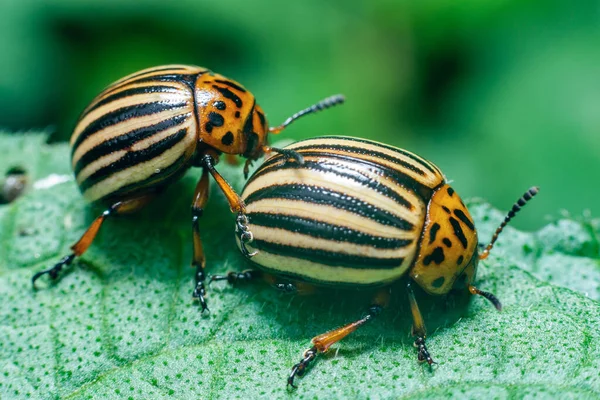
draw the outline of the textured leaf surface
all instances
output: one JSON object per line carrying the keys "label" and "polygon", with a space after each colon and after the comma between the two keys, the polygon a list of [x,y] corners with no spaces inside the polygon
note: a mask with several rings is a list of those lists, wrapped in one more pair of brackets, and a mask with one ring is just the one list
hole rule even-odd
{"label": "textured leaf surface", "polygon": [[[472,398],[505,398],[547,396],[566,398],[597,398],[600,394],[600,221],[560,219],[534,233],[524,233],[508,228],[489,260],[481,264],[477,286],[495,293],[505,305],[500,314],[482,299],[456,296],[436,301],[420,296],[429,331],[428,345],[438,364],[432,373],[418,364],[410,336],[410,321],[402,287],[394,288],[395,302],[381,317],[319,358],[294,394],[286,393],[285,376],[307,346],[311,337],[359,317],[368,303],[367,295],[340,293],[303,297],[288,297],[258,283],[234,288],[215,283],[209,290],[211,314],[203,318],[191,298],[192,279],[189,205],[198,172],[194,170],[141,213],[107,222],[93,247],[54,285],[45,280],[35,292],[29,282],[34,272],[56,263],[100,211],[84,204],[69,171],[67,146],[46,146],[42,135],[0,136],[0,173],[15,165],[26,167],[36,187],[12,204],[0,207],[0,398],[252,398],[256,397],[325,398],[339,397],[374,398],[437,398],[461,395]],[[233,217],[218,190],[214,190],[202,227],[211,274],[248,267],[233,245]],[[475,199],[469,203],[483,242],[488,239],[504,214]],[[239,188],[242,184],[240,169],[220,164],[221,171]]]}

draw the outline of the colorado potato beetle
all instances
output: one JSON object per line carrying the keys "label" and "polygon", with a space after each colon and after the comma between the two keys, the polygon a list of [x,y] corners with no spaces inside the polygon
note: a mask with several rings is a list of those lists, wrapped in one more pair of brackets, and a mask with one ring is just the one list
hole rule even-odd
{"label": "colorado potato beetle", "polygon": [[204,312],[207,308],[205,297],[205,260],[198,223],[208,199],[209,173],[213,177],[229,202],[232,212],[243,214],[246,208],[239,196],[215,168],[221,154],[241,155],[247,159],[245,167],[246,176],[250,163],[265,153],[279,152],[288,158],[301,158],[297,153],[268,146],[268,133],[277,134],[299,117],[342,103],[344,99],[339,95],[332,96],[289,117],[282,125],[269,128],[264,112],[256,102],[254,96],[237,82],[204,68],[184,65],[168,65],[142,70],[117,81],[100,93],[82,113],[71,137],[71,160],[78,187],[89,202],[100,202],[110,205],[91,225],[78,242],[72,246],[72,252],[51,268],[37,273],[32,278],[33,284],[41,275],[48,274],[54,280],[63,267],[71,264],[74,258],[83,254],[95,238],[102,224],[108,217],[135,211],[144,206],[166,186],[181,177],[190,166],[202,167],[203,171],[196,188],[192,205],[193,257],[192,264],[196,269],[193,297],[198,299]]}
{"label": "colorado potato beetle", "polygon": [[413,281],[430,295],[445,295],[453,289],[463,289],[486,298],[500,311],[502,303],[492,294],[473,287],[478,261],[487,257],[502,230],[526,202],[538,193],[538,188],[532,187],[515,203],[487,246],[479,253],[477,235],[473,220],[463,202],[436,165],[408,151],[369,140],[330,136],[301,141],[285,148],[302,155],[303,163],[291,163],[279,154],[267,159],[248,180],[241,195],[247,209],[238,222],[238,247],[259,268],[212,277],[211,281],[226,280],[230,283],[260,276],[284,291],[305,291],[313,286],[357,288],[380,288],[363,318],[313,338],[312,347],[304,352],[302,360],[294,365],[287,384],[294,387],[294,377],[303,375],[308,365],[322,352],[379,314],[389,301],[389,285],[401,279],[407,279],[407,291],[413,322],[412,332],[419,362],[435,363],[426,346],[426,328],[411,286]]}

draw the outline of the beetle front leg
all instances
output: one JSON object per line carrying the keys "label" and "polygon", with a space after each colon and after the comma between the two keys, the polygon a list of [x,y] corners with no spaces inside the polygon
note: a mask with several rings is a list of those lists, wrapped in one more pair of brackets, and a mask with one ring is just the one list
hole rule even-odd
{"label": "beetle front leg", "polygon": [[408,297],[413,318],[412,335],[416,337],[414,344],[418,352],[418,362],[427,362],[430,366],[435,363],[427,349],[425,342],[426,336],[426,328],[413,291],[410,283],[407,283],[407,289]]}
{"label": "beetle front leg", "polygon": [[253,240],[253,234],[248,228],[248,219],[245,213],[245,204],[239,195],[215,168],[216,160],[214,156],[208,153],[201,156],[201,163],[205,168],[211,174],[229,202],[231,211],[238,214],[236,220],[236,231],[239,235],[242,251],[245,256],[250,257],[254,256],[257,253],[250,253],[245,244],[251,243]]}
{"label": "beetle front leg", "polygon": [[48,274],[52,280],[55,280],[60,272],[65,266],[69,266],[75,258],[82,255],[92,243],[96,237],[101,227],[107,218],[116,215],[134,212],[141,208],[154,198],[154,194],[148,194],[143,196],[128,199],[117,202],[112,205],[93,221],[86,231],[81,237],[71,248],[73,252],[69,255],[64,257],[51,268],[38,272],[32,277],[32,284],[35,288],[35,282],[43,275]]}
{"label": "beetle front leg", "polygon": [[207,304],[205,299],[206,293],[204,282],[206,277],[205,270],[206,262],[199,229],[199,220],[202,215],[204,207],[205,207],[209,197],[209,182],[207,169],[203,169],[202,175],[196,187],[192,207],[192,224],[193,246],[193,253],[192,266],[195,267],[195,287],[192,296],[199,301],[203,312],[208,310]]}

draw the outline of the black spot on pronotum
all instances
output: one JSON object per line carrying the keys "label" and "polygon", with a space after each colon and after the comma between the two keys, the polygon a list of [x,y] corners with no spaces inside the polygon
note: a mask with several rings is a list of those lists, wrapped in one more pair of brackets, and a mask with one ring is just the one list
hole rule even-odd
{"label": "black spot on pronotum", "polygon": [[226,85],[239,91],[245,93],[246,91],[244,88],[238,85],[230,80],[227,80],[215,79],[216,82]]}
{"label": "black spot on pronotum", "polygon": [[239,96],[238,96],[230,90],[227,88],[223,88],[216,85],[212,85],[215,89],[221,93],[224,97],[231,100],[235,103],[236,107],[241,108],[243,104],[243,103]]}
{"label": "black spot on pronotum", "polygon": [[221,141],[224,145],[228,146],[232,144],[234,140],[234,136],[232,132],[228,131],[222,138]]}
{"label": "black spot on pronotum", "polygon": [[212,132],[213,126],[211,122],[209,120],[207,123],[206,121],[205,127],[204,125],[206,132],[210,134]]}
{"label": "black spot on pronotum", "polygon": [[451,212],[449,208],[445,206],[442,206],[443,210],[447,213],[450,214]]}
{"label": "black spot on pronotum", "polygon": [[443,276],[436,279],[432,282],[431,281],[431,286],[433,286],[435,288],[439,288],[444,284],[445,280],[445,279]]}
{"label": "black spot on pronotum", "polygon": [[442,242],[449,248],[452,247],[452,242],[447,238],[443,238]]}
{"label": "black spot on pronotum", "polygon": [[465,249],[467,248],[468,242],[461,227],[459,221],[452,217],[450,217],[450,222],[453,228],[455,234],[462,245]]}
{"label": "black spot on pronotum", "polygon": [[236,111],[234,115],[235,115],[236,118],[240,118],[240,114],[241,115],[239,111]]}
{"label": "black spot on pronotum", "polygon": [[430,244],[434,242],[436,238],[437,232],[439,231],[440,227],[441,226],[437,223],[434,223],[431,228],[430,231],[430,238],[429,242]]}
{"label": "black spot on pronotum", "polygon": [[443,250],[441,247],[436,247],[432,253],[428,255],[424,258],[423,263],[426,267],[427,266],[433,262],[439,265],[443,262],[445,258]]}
{"label": "black spot on pronotum", "polygon": [[474,230],[474,228],[475,228],[473,223],[466,215],[463,211],[459,209],[455,209],[454,212],[454,213],[470,230]]}
{"label": "black spot on pronotum", "polygon": [[210,112],[208,116],[210,123],[214,126],[218,127],[223,126],[224,122],[224,118],[218,113],[214,112]]}
{"label": "black spot on pronotum", "polygon": [[457,266],[459,266],[463,263],[464,259],[463,255],[462,255],[458,257],[457,262]]}
{"label": "black spot on pronotum", "polygon": [[219,110],[224,110],[226,109],[226,105],[225,102],[221,101],[215,101],[213,104],[214,107]]}
{"label": "black spot on pronotum", "polygon": [[447,191],[448,194],[451,198],[455,192],[454,189],[453,189],[450,187],[449,188],[448,186]]}

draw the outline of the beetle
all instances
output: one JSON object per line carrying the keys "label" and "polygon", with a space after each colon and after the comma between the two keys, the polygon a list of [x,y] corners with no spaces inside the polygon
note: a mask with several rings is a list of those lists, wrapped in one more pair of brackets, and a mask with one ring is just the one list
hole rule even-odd
{"label": "beetle", "polygon": [[82,255],[93,241],[104,221],[111,216],[133,212],[143,207],[165,187],[182,176],[190,166],[202,167],[203,171],[195,191],[192,206],[193,256],[192,266],[196,268],[193,296],[200,302],[203,311],[208,310],[205,298],[205,259],[198,223],[208,199],[209,173],[227,198],[232,212],[244,214],[244,202],[215,168],[221,154],[241,155],[247,159],[244,171],[246,175],[251,162],[266,153],[279,152],[289,159],[299,156],[291,150],[283,150],[268,146],[268,133],[277,134],[299,117],[342,103],[345,99],[340,95],[331,96],[291,116],[281,125],[269,128],[264,112],[251,93],[238,83],[202,67],[183,65],[166,65],[143,70],[122,78],[106,88],[83,110],[70,140],[72,165],[77,183],[85,199],[90,202],[107,204],[108,208],[94,220],[86,232],[71,248],[73,252],[62,259],[51,268],[36,273],[32,278],[33,285],[44,273],[55,279],[64,266],[70,265],[75,257]]}
{"label": "beetle", "polygon": [[418,360],[431,366],[434,362],[426,346],[426,328],[411,285],[416,282],[427,294],[439,296],[461,289],[486,298],[500,311],[501,303],[493,294],[478,289],[473,285],[479,260],[486,258],[503,229],[525,203],[538,193],[538,187],[532,187],[515,203],[487,246],[479,254],[477,232],[467,208],[436,165],[411,152],[370,140],[338,136],[327,136],[297,142],[287,147],[301,156],[304,163],[291,163],[279,154],[271,156],[253,173],[242,192],[242,198],[246,205],[246,213],[240,217],[236,228],[238,248],[258,268],[213,276],[210,281],[226,280],[230,283],[261,277],[285,292],[308,292],[315,287],[376,288],[376,294],[364,317],[339,328],[314,337],[311,348],[305,351],[301,361],[293,366],[287,382],[293,388],[295,376],[302,376],[317,354],[327,351],[329,347],[377,316],[389,301],[389,285],[402,279],[408,280],[406,288],[413,321],[412,332]]}

